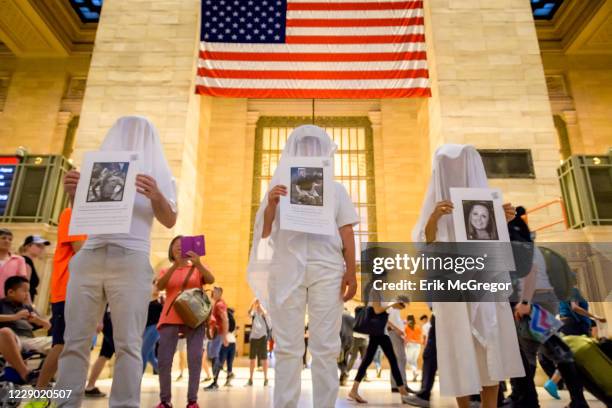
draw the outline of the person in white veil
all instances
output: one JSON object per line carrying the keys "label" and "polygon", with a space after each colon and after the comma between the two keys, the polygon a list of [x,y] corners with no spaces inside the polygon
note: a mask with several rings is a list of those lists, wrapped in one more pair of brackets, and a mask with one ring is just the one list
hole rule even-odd
{"label": "person in white veil", "polygon": [[[275,369],[274,408],[295,408],[299,400],[304,342],[303,338],[305,314],[308,307],[313,394],[314,406],[318,408],[330,408],[335,406],[339,385],[336,361],[340,351],[340,333],[343,302],[351,299],[357,290],[353,226],[360,221],[346,189],[339,183],[335,182],[333,191],[327,192],[335,195],[335,219],[337,226],[332,236],[310,234],[279,229],[279,204],[280,196],[287,196],[287,187],[279,184],[280,176],[277,168],[270,184],[271,188],[264,198],[257,213],[254,228],[253,244],[248,271],[250,285],[257,296],[269,311],[274,328],[276,365]],[[302,156],[318,156],[329,157],[332,161],[336,147],[324,129],[310,124],[295,129],[288,139],[280,160],[279,169],[289,157]]]}
{"label": "person in white veil", "polygon": [[[469,407],[469,395],[481,393],[482,408],[497,407],[498,382],[513,377],[521,377],[525,375],[521,360],[512,312],[508,303],[451,303],[433,302],[433,311],[436,318],[436,341],[441,395],[457,397],[457,403],[460,408]],[[413,240],[417,242],[455,242],[455,237],[452,216],[453,205],[450,199],[450,187],[488,188],[488,183],[481,157],[473,146],[449,144],[440,147],[435,153],[432,168],[432,175],[422,208],[419,220],[413,231]],[[514,217],[514,207],[505,203],[504,208],[508,221]]]}
{"label": "person in white veil", "polygon": [[[100,150],[105,151],[135,151],[139,154],[142,166],[136,180],[137,191],[130,231],[124,234],[110,234],[90,235],[81,250],[74,256],[69,265],[70,274],[65,307],[65,346],[59,360],[57,390],[72,390],[69,398],[56,400],[59,407],[80,407],[88,371],[91,340],[107,303],[110,308],[113,327],[113,337],[117,355],[109,407],[140,408],[140,386],[142,374],[141,349],[143,332],[145,327],[153,272],[149,259],[151,230],[154,218],[168,228],[173,227],[177,219],[176,188],[169,166],[165,158],[157,130],[147,118],[138,116],[120,117],[108,132]],[[73,200],[80,175],[78,171],[72,170],[66,174],[64,184],[69,197]]]}

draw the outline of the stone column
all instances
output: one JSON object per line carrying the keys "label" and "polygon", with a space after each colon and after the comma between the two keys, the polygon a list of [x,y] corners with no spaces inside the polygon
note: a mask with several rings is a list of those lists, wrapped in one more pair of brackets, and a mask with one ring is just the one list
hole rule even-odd
{"label": "stone column", "polygon": [[[429,129],[431,152],[442,143],[468,143],[480,148],[520,148],[531,149],[535,170],[536,179],[510,179],[492,180],[491,184],[502,189],[505,199],[528,208],[560,196],[560,190],[555,171],[559,163],[558,148],[535,26],[529,2],[522,0],[481,1],[477,0],[431,0],[425,2],[426,34],[433,96],[429,102]],[[536,213],[529,217],[533,226],[544,224],[562,217],[558,205]]]}
{"label": "stone column", "polygon": [[57,115],[57,120],[55,128],[53,135],[53,141],[51,147],[51,152],[62,152],[66,139],[68,126],[70,121],[73,117],[73,112],[60,111]]}
{"label": "stone column", "polygon": [[[74,158],[78,164],[82,159],[82,153],[91,150],[97,150],[107,131],[116,119],[124,115],[135,114],[144,115],[151,119],[159,130],[164,148],[179,189],[179,220],[175,229],[177,233],[188,234],[192,232],[196,189],[196,163],[198,148],[199,97],[194,94],[194,84],[198,46],[199,18],[200,1],[196,0],[169,0],[159,1],[137,0],[105,0],[98,28],[76,141]],[[173,233],[157,224],[153,233],[152,259],[155,263],[164,258],[169,240]]]}
{"label": "stone column", "polygon": [[584,148],[582,136],[580,131],[580,127],[578,121],[578,116],[576,110],[565,110],[561,112],[561,116],[566,126],[571,152],[573,154],[580,154],[580,152],[584,152]]}

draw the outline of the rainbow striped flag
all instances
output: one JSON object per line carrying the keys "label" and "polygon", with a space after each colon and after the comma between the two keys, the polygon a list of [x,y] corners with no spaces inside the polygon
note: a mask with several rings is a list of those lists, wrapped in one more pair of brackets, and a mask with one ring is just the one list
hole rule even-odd
{"label": "rainbow striped flag", "polygon": [[545,342],[561,328],[562,324],[553,314],[536,304],[533,304],[531,310],[529,326],[530,332],[533,338],[541,343]]}

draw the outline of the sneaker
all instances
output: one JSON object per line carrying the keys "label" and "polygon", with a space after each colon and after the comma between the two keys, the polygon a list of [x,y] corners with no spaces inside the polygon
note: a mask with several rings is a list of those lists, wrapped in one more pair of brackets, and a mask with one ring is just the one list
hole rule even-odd
{"label": "sneaker", "polygon": [[246,386],[253,386],[253,380],[251,379],[250,378],[247,382]]}
{"label": "sneaker", "polygon": [[86,389],[84,393],[84,396],[87,398],[102,398],[106,396],[106,394],[100,391],[98,387],[95,387],[89,390]]}
{"label": "sneaker", "polygon": [[47,408],[51,406],[51,401],[47,399],[38,399],[40,400],[31,401],[24,405],[24,408]]}
{"label": "sneaker", "polygon": [[203,388],[205,392],[206,391],[217,391],[219,388],[218,384],[215,382],[214,382],[209,385]]}
{"label": "sneaker", "polygon": [[230,380],[234,378],[235,376],[236,375],[232,372],[231,372],[228,374],[227,375],[226,379]]}
{"label": "sneaker", "polygon": [[197,402],[189,402],[186,407],[187,408],[200,408]]}
{"label": "sneaker", "polygon": [[264,382],[264,387],[268,386],[268,379],[265,379]]}
{"label": "sneaker", "polygon": [[229,387],[233,386],[231,384],[231,378],[227,378],[224,384],[224,387]]}
{"label": "sneaker", "polygon": [[168,403],[164,402],[160,402],[155,408],[172,408],[172,405]]}
{"label": "sneaker", "polygon": [[402,396],[402,403],[418,407],[428,408],[430,407],[430,403],[429,401],[419,397],[416,395],[406,395]]}
{"label": "sneaker", "polygon": [[554,398],[558,400],[560,399],[560,396],[558,392],[558,388],[556,383],[555,383],[550,379],[548,379],[543,386],[546,391]]}
{"label": "sneaker", "polygon": [[200,383],[207,382],[213,380],[213,378],[209,376],[200,380]]}

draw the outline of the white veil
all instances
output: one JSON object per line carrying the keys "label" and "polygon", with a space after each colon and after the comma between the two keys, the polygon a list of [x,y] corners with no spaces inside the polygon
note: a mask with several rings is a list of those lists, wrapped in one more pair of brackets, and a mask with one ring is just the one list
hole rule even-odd
{"label": "white veil", "polygon": [[[438,148],[434,155],[432,167],[432,174],[419,219],[417,224],[413,230],[412,234],[414,242],[425,242],[425,226],[438,201],[450,199],[450,187],[488,188],[487,176],[480,156],[476,149],[470,145],[447,144]],[[470,310],[469,317],[470,330],[464,333],[471,333],[476,339],[487,351],[487,359],[490,367],[497,367],[493,360],[497,358],[491,351],[492,345],[498,343],[499,324],[497,314],[498,303],[490,302],[473,302],[467,304]],[[453,303],[433,303],[434,314],[438,311],[445,314],[446,321],[459,325],[467,320],[468,316],[463,314],[463,308],[459,308]],[[454,242],[455,238],[453,222],[450,214],[440,218],[437,227],[436,242]],[[452,348],[439,348],[439,354],[448,353],[448,357],[456,356],[462,352]],[[454,333],[463,333],[466,328],[462,327]],[[465,353],[463,357],[468,358],[469,353]]]}
{"label": "white veil", "polygon": [[[257,298],[261,301],[265,308],[269,308],[271,300],[280,305],[299,284],[306,267],[306,234],[279,229],[279,206],[273,223],[271,235],[267,238],[262,238],[264,215],[268,200],[268,191],[265,195],[256,214],[255,222],[253,230],[253,239],[249,263],[247,271],[249,283]],[[314,125],[305,125],[295,128],[288,139],[283,151],[277,168],[269,185],[269,189],[281,183],[279,169],[284,168],[284,162],[288,157],[306,156],[333,157],[337,147],[323,129]],[[276,268],[282,271],[282,276],[271,276],[272,258]],[[273,285],[274,299],[269,294]]]}
{"label": "white veil", "polygon": [[[444,200],[450,200],[449,188],[454,187],[488,188],[488,183],[486,173],[480,156],[476,149],[470,145],[447,144],[438,148],[433,157],[432,174],[419,219],[412,233],[413,242],[425,242],[424,230],[429,217],[433,211],[437,202]],[[439,220],[436,240],[440,242],[451,242],[455,240],[453,224],[451,216],[445,216]]]}
{"label": "white veil", "polygon": [[169,166],[164,154],[158,132],[154,125],[148,118],[141,116],[123,116],[117,120],[108,132],[100,148],[103,151],[136,151],[140,153],[141,165],[141,172],[154,178],[160,191],[165,197],[176,213],[176,186]]}

